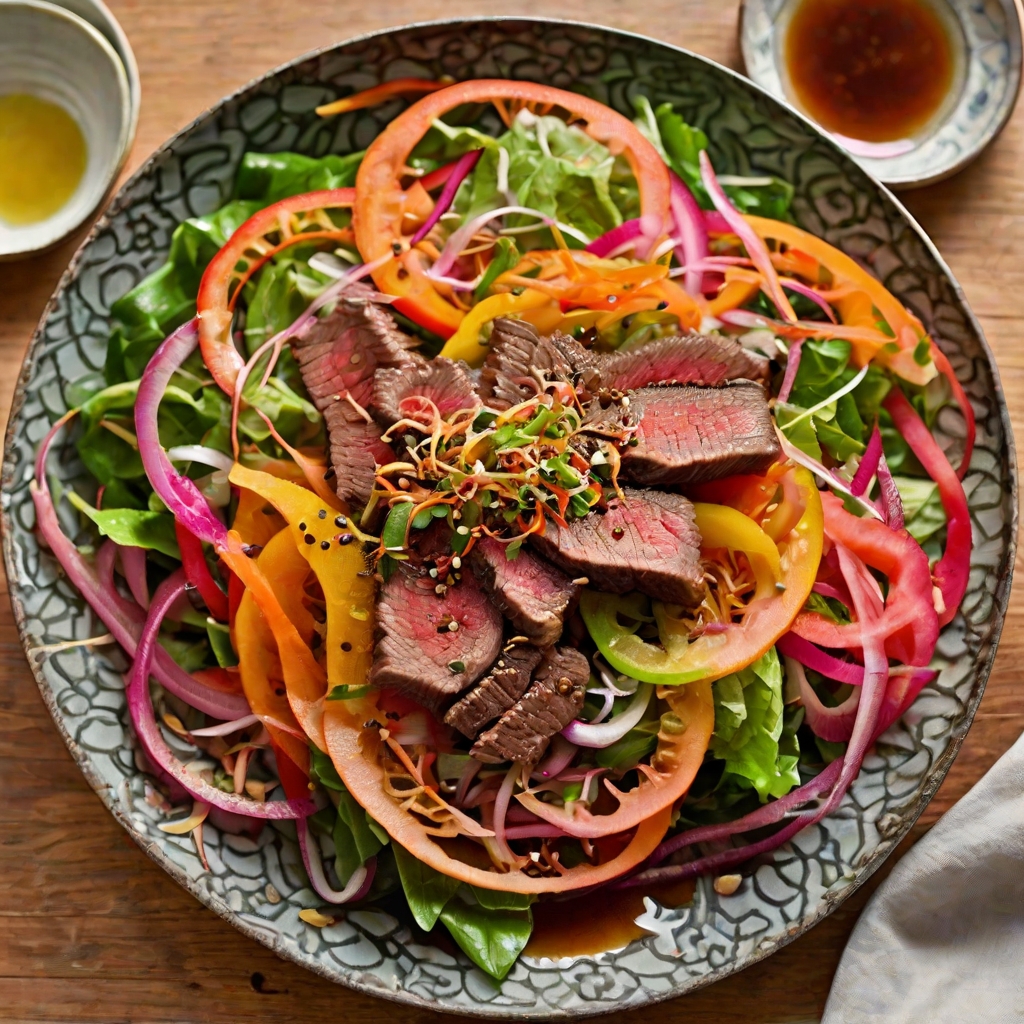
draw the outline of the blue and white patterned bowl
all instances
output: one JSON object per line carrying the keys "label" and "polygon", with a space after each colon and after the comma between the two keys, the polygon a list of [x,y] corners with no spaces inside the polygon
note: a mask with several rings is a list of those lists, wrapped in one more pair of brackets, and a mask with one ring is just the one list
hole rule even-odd
{"label": "blue and white patterned bowl", "polygon": [[[905,835],[943,779],[970,725],[991,666],[1008,598],[1016,533],[1016,475],[1010,425],[990,351],[959,287],[924,234],[891,195],[810,124],[746,80],[696,55],[631,34],[565,22],[497,19],[428,24],[383,32],[332,47],[280,68],[220,103],[167,143],[120,192],[74,259],[45,312],[23,368],[7,437],[1,494],[4,553],[15,614],[41,693],[72,753],[107,807],[146,853],[200,900],[248,935],[331,980],[408,1004],[492,1018],[574,1017],[639,1006],[693,990],[762,959],[831,913],[874,871]],[[523,959],[497,988],[466,960],[417,937],[409,920],[375,909],[353,910],[322,931],[302,923],[297,913],[320,903],[305,881],[290,825],[268,826],[257,840],[206,830],[210,870],[204,870],[189,841],[158,830],[162,815],[145,800],[147,779],[139,765],[125,707],[121,657],[116,651],[80,647],[39,659],[34,648],[103,632],[51,557],[37,545],[29,490],[35,447],[52,422],[76,399],[73,382],[102,368],[112,303],[164,260],[174,227],[186,217],[210,212],[228,198],[243,151],[293,149],[316,155],[365,148],[402,102],[322,122],[313,111],[321,103],[400,75],[465,78],[498,76],[531,79],[585,92],[628,114],[632,95],[642,91],[656,103],[671,100],[688,120],[707,130],[715,163],[723,174],[776,174],[796,184],[796,220],[866,264],[920,315],[951,360],[978,413],[978,443],[966,482],[976,539],[969,588],[962,612],[944,632],[937,652],[938,681],[924,691],[904,721],[882,738],[838,812],[749,870],[736,896],[722,897],[703,878],[690,905],[672,909],[647,900],[648,937],[611,952],[565,960]],[[69,486],[85,474],[72,446],[65,445],[51,462],[56,479]],[[938,422],[939,439],[954,455],[965,433],[961,415],[948,409]]]}
{"label": "blue and white patterned bowl", "polygon": [[[1001,132],[1012,113],[1022,82],[1022,26],[1024,10],[1021,0],[932,0],[945,20],[960,30],[951,33],[957,51],[954,93],[928,132],[911,142],[911,148],[886,157],[871,155],[871,146],[862,151],[851,141],[849,148],[861,165],[879,180],[893,188],[908,189],[934,183],[954,174],[975,159]],[[786,86],[782,41],[789,16],[799,0],[742,0],[740,42],[747,73],[754,82],[777,97],[792,101]]]}

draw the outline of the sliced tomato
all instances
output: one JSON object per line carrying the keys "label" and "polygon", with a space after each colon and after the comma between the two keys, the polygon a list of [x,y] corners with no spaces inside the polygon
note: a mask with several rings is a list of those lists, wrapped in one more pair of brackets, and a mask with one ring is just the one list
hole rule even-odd
{"label": "sliced tomato", "polygon": [[618,807],[610,814],[594,814],[580,803],[558,806],[546,803],[531,793],[518,794],[517,799],[526,809],[573,836],[595,839],[605,835],[622,833],[671,806],[685,795],[703,762],[714,728],[714,701],[710,682],[701,682],[685,687],[662,688],[657,695],[668,702],[671,712],[663,716],[658,737],[658,745],[648,768],[639,772],[639,784],[629,791],[622,791],[606,780],[605,785]]}
{"label": "sliced tomato", "polygon": [[460,83],[435,92],[412,105],[389,124],[368,149],[359,170],[356,185],[357,201],[354,219],[357,247],[367,263],[398,253],[399,257],[374,270],[373,279],[383,292],[396,296],[395,307],[404,315],[446,339],[456,332],[463,318],[463,311],[443,297],[425,276],[421,252],[408,250],[402,184],[411,152],[434,122],[453,109],[467,103],[495,103],[564,111],[595,140],[626,156],[639,186],[642,212],[652,225],[654,234],[661,234],[668,223],[670,184],[668,170],[656,149],[630,120],[603,104],[577,94],[530,82],[482,79]]}
{"label": "sliced tomato", "polygon": [[336,226],[329,216],[329,210],[350,208],[355,204],[355,189],[343,188],[308,193],[284,199],[256,213],[239,227],[210,263],[203,275],[198,292],[199,340],[204,361],[215,381],[227,394],[232,394],[238,373],[245,366],[245,360],[232,341],[231,330],[235,304],[243,286],[264,264],[285,249],[298,243],[352,241],[352,228]]}
{"label": "sliced tomato", "polygon": [[[658,624],[660,644],[649,643],[637,634],[637,628],[623,621],[635,618],[632,596],[621,597],[586,590],[579,606],[592,638],[612,667],[642,681],[666,686],[718,679],[747,667],[767,652],[790,627],[809,597],[817,574],[823,547],[822,502],[812,476],[802,468],[791,468],[782,480],[783,498],[771,516],[759,523],[731,506],[697,506],[697,524],[704,538],[704,557],[714,557],[715,550],[726,548],[746,555],[758,585],[743,621],[722,626],[691,640],[689,623],[674,618],[666,607],[654,601],[653,612]],[[736,492],[737,502],[745,505],[756,491],[745,477]]]}
{"label": "sliced tomato", "polygon": [[[878,520],[857,517],[846,511],[840,499],[827,492],[822,497],[826,533],[829,538],[847,548],[869,566],[883,573],[889,582],[879,629],[886,637],[886,654],[909,666],[927,666],[931,660],[939,633],[939,620],[934,605],[932,579],[927,556],[914,539],[904,530],[895,531]],[[805,639],[826,648],[856,650],[862,647],[860,623],[838,624],[815,612],[802,612],[793,624],[793,631]],[[956,480],[951,468],[948,474]]]}
{"label": "sliced tomato", "polygon": [[431,786],[417,787],[417,792],[395,788],[386,766],[388,750],[380,725],[387,720],[378,702],[379,692],[372,691],[360,699],[328,702],[323,720],[328,752],[348,790],[389,836],[427,866],[473,886],[498,891],[533,894],[566,892],[598,885],[618,878],[645,860],[658,845],[668,829],[672,814],[671,805],[651,813],[621,837],[621,843],[609,844],[608,858],[599,864],[584,863],[543,877],[513,868],[504,872],[483,866],[487,857],[469,835],[484,838],[494,834],[486,830],[467,830],[467,826]]}

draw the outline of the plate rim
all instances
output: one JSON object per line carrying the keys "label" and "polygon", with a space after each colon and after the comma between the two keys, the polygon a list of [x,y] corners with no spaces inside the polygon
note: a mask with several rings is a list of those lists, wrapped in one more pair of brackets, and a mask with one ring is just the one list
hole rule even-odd
{"label": "plate rim", "polygon": [[[911,830],[940,787],[970,730],[987,685],[1005,624],[1018,547],[1019,481],[1014,436],[998,364],[984,331],[959,282],[927,233],[889,187],[859,165],[849,154],[800,111],[740,73],[689,49],[642,34],[594,22],[548,17],[502,15],[458,17],[417,21],[378,29],[318,47],[281,63],[219,99],[158,146],[110,199],[62,273],[32,335],[18,375],[5,434],[0,493],[0,531],[11,606],[23,650],[44,704],[70,753],[101,802],[146,855],[182,887],[230,925],[282,957],[335,984],[402,1005],[480,1019],[583,1019],[657,1004],[700,990],[762,961],[806,933],[844,904],[883,864]],[[291,69],[338,49],[397,33],[453,27],[505,24],[552,25],[596,31],[674,51],[734,80],[799,119],[844,160],[853,162],[896,210],[949,283],[988,364],[1004,436],[1011,504],[1008,545],[993,597],[993,611],[997,617],[984,658],[978,663],[974,685],[960,724],[942,755],[934,762],[914,803],[901,813],[900,830],[881,840],[847,887],[826,894],[817,910],[772,943],[702,976],[682,990],[644,994],[643,999],[614,1005],[559,1012],[526,1012],[511,1006],[454,1006],[370,981],[357,970],[339,967],[337,973],[299,949],[286,948],[266,931],[248,923],[209,891],[197,885],[159,847],[134,828],[114,792],[93,767],[89,755],[67,730],[41,666],[30,655],[30,639],[16,575],[8,495],[14,470],[11,453],[24,405],[25,393],[42,351],[44,330],[68,284],[75,278],[86,250],[128,202],[135,184],[151,173],[177,144],[227,104]],[[1023,0],[1012,0],[1019,10]]]}

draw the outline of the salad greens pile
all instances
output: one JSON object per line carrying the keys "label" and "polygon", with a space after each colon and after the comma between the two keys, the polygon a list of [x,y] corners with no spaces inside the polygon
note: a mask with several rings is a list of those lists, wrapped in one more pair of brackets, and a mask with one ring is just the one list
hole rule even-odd
{"label": "salad greens pile", "polygon": [[[248,154],[242,158],[231,199],[217,211],[183,221],[173,233],[167,259],[111,307],[117,325],[110,337],[103,371],[69,385],[68,404],[81,407],[78,453],[96,483],[95,493],[70,495],[87,528],[123,546],[145,549],[155,571],[171,571],[181,559],[173,517],[153,491],[139,457],[133,414],[140,376],[160,342],[196,313],[196,297],[204,270],[235,230],[259,209],[292,195],[353,185],[362,154],[313,158],[296,153]],[[412,153],[409,164],[426,174],[473,150],[484,150],[475,170],[459,187],[452,213],[462,219],[510,205],[536,209],[572,229],[565,242],[576,248],[639,215],[639,194],[628,164],[577,127],[524,111],[497,137],[473,125],[437,121]],[[377,900],[402,892],[420,929],[430,931],[440,920],[474,963],[501,980],[530,938],[532,898],[475,889],[432,870],[395,845],[346,789],[329,758],[313,747],[313,778],[331,795],[331,805],[311,819],[312,827],[332,841],[342,879],[376,856],[378,869],[368,899]],[[703,769],[682,808],[680,822],[724,821],[740,809],[783,796],[841,753],[843,746],[821,743],[803,725],[803,709],[787,707],[782,665],[774,648],[753,665],[714,684],[715,730]],[[795,446],[819,462],[826,454],[840,466],[863,454],[876,421],[906,510],[908,530],[924,544],[946,525],[938,493],[881,406],[892,380],[878,368],[856,371],[848,341],[806,341],[791,396],[775,408],[778,424]],[[270,337],[289,326],[332,279],[309,262],[317,247],[299,245],[272,259],[244,288],[239,343],[249,356]],[[305,393],[295,362],[286,349],[266,387],[248,390],[239,432],[250,445],[241,461],[283,456],[260,412],[292,446],[323,446],[323,420]],[[232,457],[230,400],[210,379],[197,353],[176,372],[159,410],[160,440],[168,450],[203,447]],[[703,132],[686,124],[669,103],[654,107],[641,96],[636,101],[636,124],[707,210],[714,206],[702,183],[698,156],[709,144]],[[185,671],[234,664],[230,638],[202,616],[188,614],[166,624],[159,641]],[[777,178],[722,178],[726,192],[741,211],[787,221],[794,188]],[[475,298],[482,298],[498,275],[518,263],[519,252],[552,245],[551,229],[538,227],[533,215],[510,216],[506,223],[524,233],[501,239]],[[626,773],[655,749],[659,724],[653,711],[620,741],[594,755],[599,766]],[[224,471],[185,457],[177,461],[217,508],[228,509],[232,500]],[[929,428],[949,396],[940,378],[911,396]],[[791,296],[801,317],[820,320],[823,311],[799,295]],[[838,603],[814,594],[810,607],[838,621]],[[389,527],[405,536],[410,505],[404,504]],[[778,312],[760,295],[748,309],[772,317]],[[823,700],[834,699],[819,677],[811,676]],[[430,514],[413,526],[429,526]]]}

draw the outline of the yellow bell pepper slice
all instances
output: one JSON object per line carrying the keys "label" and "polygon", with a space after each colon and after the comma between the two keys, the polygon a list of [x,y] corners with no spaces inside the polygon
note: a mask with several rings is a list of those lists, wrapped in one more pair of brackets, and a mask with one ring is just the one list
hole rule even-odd
{"label": "yellow bell pepper slice", "polygon": [[[236,464],[229,477],[231,483],[252,491],[274,506],[288,524],[287,530],[296,549],[316,575],[324,594],[327,614],[326,669],[328,683],[331,688],[341,685],[359,686],[365,683],[372,659],[375,587],[361,545],[357,541],[341,543],[345,536],[351,537],[340,517],[316,496],[304,488]],[[304,709],[315,720],[322,716],[322,692],[315,694],[307,687],[297,698],[318,705],[319,717],[311,709]],[[322,725],[314,724],[315,735],[307,728],[307,734],[324,750]],[[296,711],[296,716],[306,729],[302,714]]]}
{"label": "yellow bell pepper slice", "polygon": [[454,360],[463,360],[472,366],[481,365],[486,357],[488,346],[487,340],[481,340],[481,332],[484,326],[499,317],[536,310],[546,306],[559,313],[559,307],[549,294],[537,289],[527,289],[520,294],[504,293],[490,296],[476,305],[466,314],[458,328],[446,343],[439,355]]}

